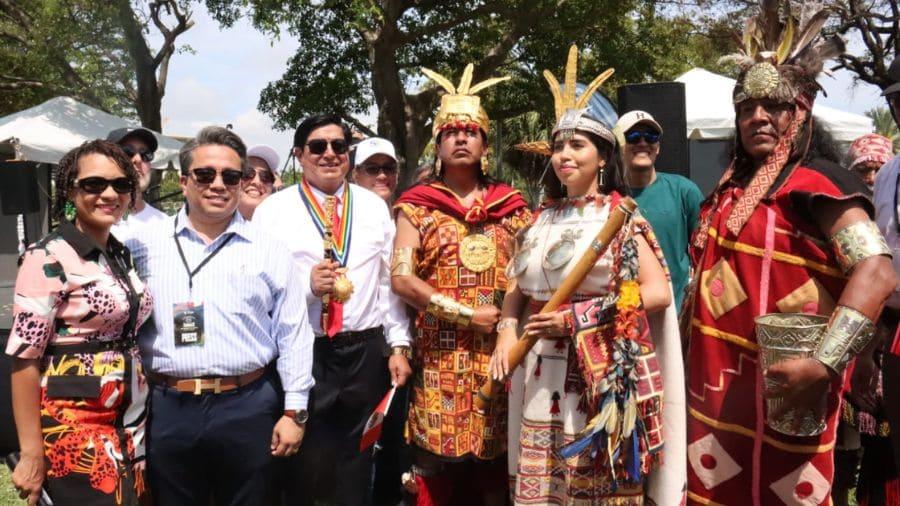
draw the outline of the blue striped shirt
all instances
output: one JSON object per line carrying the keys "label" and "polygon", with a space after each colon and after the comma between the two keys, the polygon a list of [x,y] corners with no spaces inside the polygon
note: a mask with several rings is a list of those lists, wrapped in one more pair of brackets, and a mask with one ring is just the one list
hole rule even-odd
{"label": "blue striped shirt", "polygon": [[[308,319],[304,284],[294,282],[299,275],[290,254],[281,243],[271,238],[236,213],[224,233],[207,245],[191,227],[184,208],[177,214],[177,227],[174,217],[146,226],[138,236],[125,242],[132,252],[137,270],[154,296],[153,323],[145,324],[141,329],[139,340],[146,368],[150,371],[175,377],[230,376],[245,374],[265,366],[275,360],[285,393],[285,409],[306,409],[309,391],[314,383],[311,372],[313,335]],[[190,301],[203,304],[203,344],[198,346],[175,346],[173,305]],[[189,288],[189,277],[173,239],[176,232],[188,265],[193,270],[230,236],[234,236],[193,278],[193,289]]]}

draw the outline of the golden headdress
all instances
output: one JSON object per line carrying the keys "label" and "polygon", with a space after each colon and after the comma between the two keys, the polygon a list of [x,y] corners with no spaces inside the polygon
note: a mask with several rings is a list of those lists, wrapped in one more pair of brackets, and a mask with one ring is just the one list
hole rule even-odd
{"label": "golden headdress", "polygon": [[[566,138],[570,137],[577,130],[590,132],[595,134],[615,145],[616,139],[610,128],[598,120],[588,115],[586,107],[592,96],[607,79],[615,72],[611,67],[599,75],[586,87],[581,95],[576,96],[578,48],[574,44],[569,48],[564,77],[564,85],[562,89],[556,77],[548,70],[543,70],[543,75],[549,85],[554,101],[556,122],[551,134],[551,138],[560,133]],[[518,150],[547,155],[551,153],[550,146],[542,141],[537,141],[519,144],[515,146]]]}
{"label": "golden headdress", "polygon": [[490,128],[489,119],[485,110],[481,107],[480,100],[476,93],[501,82],[508,80],[510,76],[491,78],[474,85],[471,84],[474,69],[474,65],[470,63],[465,67],[462,77],[458,86],[454,86],[449,79],[427,68],[420,69],[425,75],[443,87],[447,93],[442,96],[440,107],[433,123],[433,136],[436,137],[442,128],[449,124],[458,122],[465,123],[476,123],[485,134],[489,133]]}
{"label": "golden headdress", "polygon": [[751,99],[769,98],[784,103],[797,103],[809,110],[817,92],[821,89],[815,78],[823,69],[824,61],[839,55],[844,51],[844,42],[837,35],[826,40],[820,37],[822,28],[830,15],[829,10],[821,3],[810,0],[793,7],[790,0],[760,0],[760,10],[758,14],[749,18],[742,35],[734,34],[738,47],[738,53],[726,56],[721,60],[734,62],[741,70],[733,94],[733,100],[735,104]]}

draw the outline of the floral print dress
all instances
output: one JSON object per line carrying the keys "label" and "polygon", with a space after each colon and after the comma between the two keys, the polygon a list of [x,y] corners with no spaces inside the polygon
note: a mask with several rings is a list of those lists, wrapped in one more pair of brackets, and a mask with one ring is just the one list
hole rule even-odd
{"label": "floral print dress", "polygon": [[135,504],[145,491],[142,473],[134,471],[134,464],[144,460],[143,440],[146,417],[147,389],[135,340],[136,331],[152,312],[152,299],[133,269],[130,252],[111,235],[106,252],[69,222],[63,222],[60,227],[29,248],[22,256],[15,289],[14,320],[6,351],[12,358],[40,360],[41,417],[44,451],[47,464],[47,488],[55,504],[93,504],[114,505]]}

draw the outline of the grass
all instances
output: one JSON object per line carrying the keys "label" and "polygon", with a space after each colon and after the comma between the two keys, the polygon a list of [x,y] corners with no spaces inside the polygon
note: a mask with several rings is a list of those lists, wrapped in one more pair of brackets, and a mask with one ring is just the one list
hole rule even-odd
{"label": "grass", "polygon": [[0,463],[0,506],[18,506],[25,503],[19,499],[11,481],[9,469],[4,465]]}

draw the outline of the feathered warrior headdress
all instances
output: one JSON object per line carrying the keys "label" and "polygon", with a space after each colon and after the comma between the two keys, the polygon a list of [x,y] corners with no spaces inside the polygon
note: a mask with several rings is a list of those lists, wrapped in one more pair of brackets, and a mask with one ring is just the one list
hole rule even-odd
{"label": "feathered warrior headdress", "polygon": [[768,98],[784,103],[796,103],[807,110],[811,110],[813,99],[821,88],[815,79],[823,69],[824,61],[839,55],[844,51],[844,42],[838,37],[823,39],[819,37],[830,12],[821,2],[807,1],[798,6],[792,6],[790,0],[760,0],[760,12],[748,19],[742,35],[733,34],[738,46],[738,52],[721,59],[736,63],[741,69],[733,94],[733,102],[737,104],[746,100]]}
{"label": "feathered warrior headdress", "polygon": [[[781,172],[792,160],[801,160],[808,144],[801,139],[809,139],[812,104],[820,88],[815,79],[823,69],[825,60],[839,55],[844,49],[843,41],[838,37],[820,40],[820,33],[830,13],[821,3],[808,1],[794,8],[789,0],[760,0],[760,12],[748,20],[742,35],[734,35],[739,47],[739,53],[722,58],[736,63],[741,69],[732,95],[735,106],[749,99],[767,99],[798,105],[793,118],[773,149],[761,163],[727,218],[726,226],[734,236],[738,235],[762,199],[771,191]],[[693,243],[697,248],[704,248],[710,223],[706,220],[699,224]],[[713,198],[718,199],[718,189],[730,180],[735,170],[734,161],[721,179]]]}
{"label": "feathered warrior headdress", "polygon": [[510,76],[491,78],[471,86],[474,65],[470,63],[465,67],[462,77],[458,86],[454,86],[449,79],[427,68],[420,69],[425,75],[440,85],[447,93],[442,96],[440,107],[433,123],[433,136],[436,138],[442,129],[450,125],[457,124],[461,126],[475,124],[487,135],[490,129],[489,119],[485,110],[481,107],[480,100],[476,93],[501,82],[508,80]]}
{"label": "feathered warrior headdress", "polygon": [[[611,130],[601,122],[587,115],[587,105],[592,96],[609,77],[613,75],[615,69],[608,69],[596,77],[584,90],[579,97],[576,92],[578,49],[574,43],[569,49],[564,78],[564,88],[561,88],[559,81],[549,70],[544,70],[543,75],[549,85],[554,101],[556,123],[552,131],[551,137],[561,134],[564,138],[568,138],[577,130],[590,132],[595,134],[615,145],[615,137]],[[549,156],[551,152],[550,145],[543,141],[536,141],[516,145],[517,149]]]}

